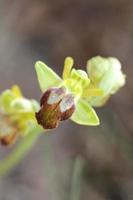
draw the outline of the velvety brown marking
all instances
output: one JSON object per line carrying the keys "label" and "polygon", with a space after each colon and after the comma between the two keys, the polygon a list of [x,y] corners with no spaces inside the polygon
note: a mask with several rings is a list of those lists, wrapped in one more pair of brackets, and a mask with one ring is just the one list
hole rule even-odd
{"label": "velvety brown marking", "polygon": [[[44,129],[53,129],[58,127],[59,123],[59,121],[62,121],[67,119],[70,118],[73,113],[75,109],[74,100],[73,96],[69,94],[66,94],[65,91],[64,87],[60,87],[62,88],[51,88],[46,91],[43,95],[40,101],[41,109],[35,114],[38,122],[38,124],[42,125]],[[56,92],[57,98],[56,100],[55,98],[55,104],[54,102],[51,104],[48,103],[49,97],[51,98],[53,97],[49,95],[55,95]],[[64,109],[66,105],[69,105],[65,108],[67,109],[63,112],[61,110],[60,105],[61,101],[63,103],[64,101]],[[69,106],[70,103],[70,108]]]}
{"label": "velvety brown marking", "polygon": [[[74,97],[70,94],[66,94],[68,95],[65,95],[59,105],[61,115],[60,113],[60,121],[66,120],[70,118],[75,110],[75,108]],[[66,105],[66,109],[63,113],[61,110],[61,105],[63,103],[65,108]]]}

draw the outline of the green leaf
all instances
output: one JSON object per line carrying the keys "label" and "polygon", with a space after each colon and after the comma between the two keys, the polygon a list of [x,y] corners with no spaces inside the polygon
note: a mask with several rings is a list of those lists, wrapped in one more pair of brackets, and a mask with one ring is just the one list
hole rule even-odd
{"label": "green leaf", "polygon": [[44,93],[44,89],[45,90],[51,87],[59,87],[57,86],[61,85],[62,81],[62,79],[50,68],[44,63],[40,61],[37,61],[35,65],[35,67],[39,83],[41,89]]}
{"label": "green leaf", "polygon": [[94,126],[99,125],[99,119],[95,111],[85,100],[81,99],[80,98],[76,104],[76,110],[72,116],[71,118],[72,120],[73,121],[81,125],[89,125]]}

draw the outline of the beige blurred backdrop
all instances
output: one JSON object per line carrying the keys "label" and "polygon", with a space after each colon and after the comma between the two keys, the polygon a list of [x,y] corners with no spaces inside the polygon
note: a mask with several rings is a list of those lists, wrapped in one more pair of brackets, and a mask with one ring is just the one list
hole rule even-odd
{"label": "beige blurred backdrop", "polygon": [[[85,200],[133,200],[133,150],[132,146],[133,132],[133,108],[132,104],[133,98],[133,77],[133,1],[131,0],[40,0],[0,0],[0,91],[10,87],[16,83],[20,85],[25,95],[30,98],[35,98],[39,100],[41,93],[37,81],[34,69],[34,65],[35,61],[40,60],[44,61],[61,75],[64,58],[69,55],[75,59],[75,66],[85,69],[87,60],[93,56],[99,55],[116,57],[121,61],[124,71],[127,76],[127,82],[125,87],[109,101],[107,105],[103,108],[97,109],[102,124],[98,127],[84,127],[76,125],[69,121],[62,123],[59,128],[46,135],[43,135],[29,154],[9,176],[0,182],[0,200],[30,199],[63,200],[71,200],[72,179],[73,175],[75,159],[80,156],[84,163],[82,171],[82,175],[80,199]],[[10,151],[10,147],[8,150],[1,148],[1,157]]]}

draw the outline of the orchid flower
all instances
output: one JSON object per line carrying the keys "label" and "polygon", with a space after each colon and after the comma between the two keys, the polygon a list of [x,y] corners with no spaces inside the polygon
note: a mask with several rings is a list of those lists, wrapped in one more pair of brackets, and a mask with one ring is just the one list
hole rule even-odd
{"label": "orchid flower", "polygon": [[35,67],[40,87],[43,93],[40,103],[41,109],[36,115],[39,124],[40,124],[45,128],[51,129],[57,127],[60,121],[65,120],[69,118],[73,121],[79,124],[84,125],[92,125],[94,126],[99,125],[99,119],[95,111],[92,107],[87,100],[90,97],[99,96],[103,95],[103,90],[97,87],[91,88],[90,85],[90,80],[87,73],[81,69],[77,70],[73,68],[73,60],[71,57],[67,57],[65,60],[63,72],[61,78],[49,67],[44,63],[40,61],[36,62]]}

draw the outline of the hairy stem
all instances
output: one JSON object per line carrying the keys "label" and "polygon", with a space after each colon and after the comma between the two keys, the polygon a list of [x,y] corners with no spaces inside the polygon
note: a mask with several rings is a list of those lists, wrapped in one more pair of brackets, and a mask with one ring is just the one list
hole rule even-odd
{"label": "hairy stem", "polygon": [[6,175],[17,165],[30,150],[34,144],[41,133],[41,129],[38,127],[37,127],[34,129],[25,137],[24,138],[7,157],[0,161],[0,177],[2,177]]}

